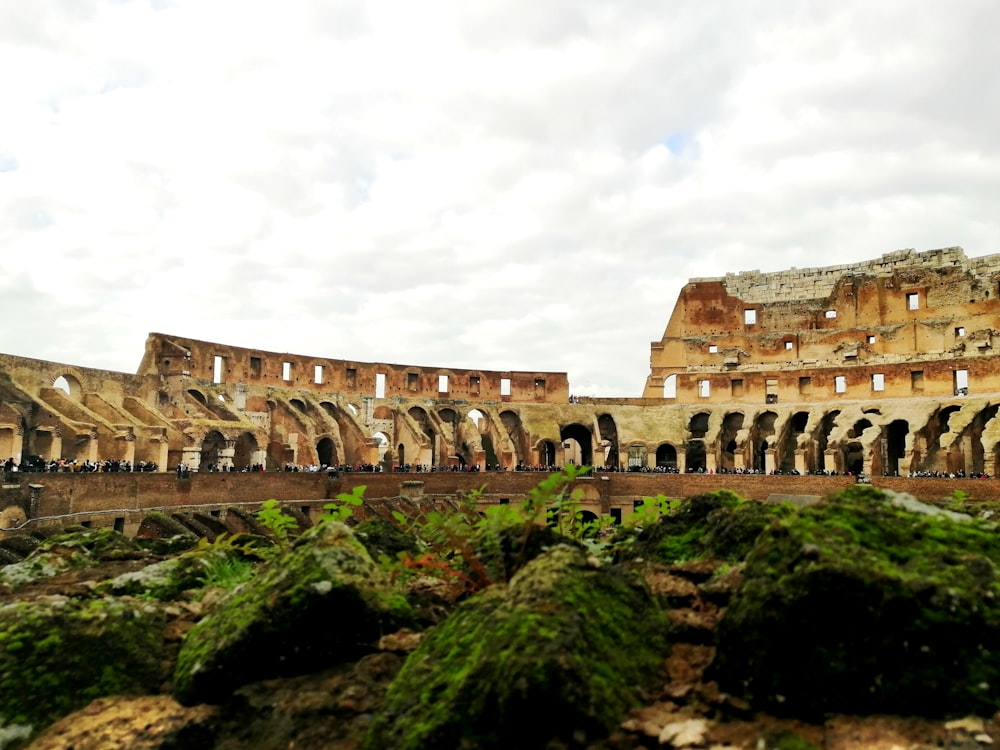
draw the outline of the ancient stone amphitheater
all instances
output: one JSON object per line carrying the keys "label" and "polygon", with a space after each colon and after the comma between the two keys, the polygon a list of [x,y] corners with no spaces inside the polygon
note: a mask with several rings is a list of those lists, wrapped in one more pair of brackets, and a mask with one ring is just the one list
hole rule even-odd
{"label": "ancient stone amphitheater", "polygon": [[[571,398],[567,373],[469,370],[351,361],[246,349],[158,333],[150,334],[137,374],[127,374],[0,354],[0,460],[63,465],[58,473],[7,472],[0,502],[0,526],[7,529],[58,517],[133,529],[150,507],[200,509],[206,516],[271,497],[300,502],[301,510],[359,482],[369,486],[369,497],[446,495],[485,485],[484,502],[503,502],[522,495],[538,477],[532,470],[577,463],[597,467],[583,494],[593,513],[622,517],[644,494],[678,495],[723,483],[749,496],[824,494],[859,476],[924,495],[948,493],[944,478],[1000,475],[999,359],[992,346],[1000,317],[1000,254],[969,259],[959,247],[921,252],[906,249],[858,264],[692,279],[682,290],[661,340],[651,344],[650,370],[641,399]],[[1000,499],[994,479],[962,483],[963,493]],[[157,467],[154,472],[79,472],[87,464]]]}

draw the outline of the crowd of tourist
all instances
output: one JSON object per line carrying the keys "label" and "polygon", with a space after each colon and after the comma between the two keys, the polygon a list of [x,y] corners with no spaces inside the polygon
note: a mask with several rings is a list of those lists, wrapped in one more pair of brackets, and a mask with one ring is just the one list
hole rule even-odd
{"label": "crowd of tourist", "polygon": [[46,460],[38,456],[25,456],[19,464],[13,457],[8,458],[3,464],[5,474],[13,474],[18,472],[33,473],[111,473],[154,472],[158,470],[158,465],[154,462],[140,461],[135,463],[126,460],[110,459],[99,461],[68,459],[58,459]]}

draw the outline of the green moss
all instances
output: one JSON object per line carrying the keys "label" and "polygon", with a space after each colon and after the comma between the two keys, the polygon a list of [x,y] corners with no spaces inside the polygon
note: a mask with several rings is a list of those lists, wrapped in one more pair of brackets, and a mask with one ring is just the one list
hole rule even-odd
{"label": "green moss", "polygon": [[720,622],[715,674],[726,689],[745,694],[759,706],[784,713],[799,712],[818,715],[825,711],[884,711],[936,715],[967,711],[993,713],[1000,705],[992,686],[1000,684],[1000,549],[995,528],[980,521],[959,521],[941,514],[916,513],[890,501],[890,496],[872,488],[855,488],[790,517],[764,531],[746,562],[743,586]]}
{"label": "green moss", "polygon": [[9,604],[0,609],[0,723],[43,725],[85,705],[94,698],[117,694],[138,694],[155,692],[163,678],[162,670],[164,617],[152,607],[138,608],[129,603],[106,599],[97,599],[84,602],[54,598]]}
{"label": "green moss", "polygon": [[648,593],[638,581],[618,571],[589,565],[584,551],[561,545],[528,564],[511,582],[509,588],[493,587],[461,605],[449,619],[429,633],[391,686],[383,708],[366,740],[366,748],[424,748],[457,747],[464,743],[483,748],[542,746],[548,738],[600,737],[614,726],[661,664],[665,653],[666,622]]}
{"label": "green moss", "polygon": [[224,701],[238,685],[270,677],[302,673],[356,658],[368,650],[382,634],[412,623],[412,613],[404,597],[391,591],[365,550],[343,524],[331,523],[312,528],[296,540],[295,545],[261,566],[254,578],[236,589],[203,618],[184,638],[174,677],[174,694],[184,703]]}
{"label": "green moss", "polygon": [[794,512],[789,506],[746,501],[729,490],[721,490],[691,497],[681,502],[669,513],[661,517],[657,523],[641,531],[632,540],[618,540],[615,556],[618,561],[641,558],[667,564],[706,558],[713,558],[735,562],[743,560],[752,547],[761,531],[773,522]]}

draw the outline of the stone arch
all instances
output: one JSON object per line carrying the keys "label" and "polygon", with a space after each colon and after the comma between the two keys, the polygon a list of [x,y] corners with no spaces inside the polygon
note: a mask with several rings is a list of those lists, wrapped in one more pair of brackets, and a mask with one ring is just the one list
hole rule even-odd
{"label": "stone arch", "polygon": [[845,444],[843,451],[844,453],[844,465],[845,471],[856,476],[863,473],[864,467],[864,450],[861,442],[853,440]]}
{"label": "stone arch", "polygon": [[902,465],[907,453],[906,444],[909,431],[909,423],[901,418],[889,423],[885,429],[885,439],[886,443],[885,458],[882,469],[885,476],[896,476],[907,473]]}
{"label": "stone arch", "polygon": [[665,399],[676,399],[677,395],[677,374],[671,374],[664,378],[663,383],[663,388],[662,397]]}
{"label": "stone arch", "polygon": [[73,400],[80,401],[83,395],[83,389],[80,380],[70,373],[61,373],[51,382],[51,387],[62,391]]}
{"label": "stone arch", "polygon": [[655,456],[656,466],[659,470],[674,471],[678,470],[677,459],[677,450],[675,446],[669,443],[662,443],[657,447]]}
{"label": "stone arch", "polygon": [[691,438],[703,439],[707,433],[709,428],[709,424],[710,412],[697,412],[690,417],[688,425],[688,430]]}
{"label": "stone arch", "polygon": [[[606,468],[614,468],[616,469],[620,467],[619,451],[619,441],[616,424],[612,415],[606,413],[598,416],[598,428],[602,445],[605,451],[603,466]],[[632,456],[630,452],[629,462],[631,467]]]}
{"label": "stone arch", "polygon": [[744,456],[740,455],[737,461],[737,455],[740,449],[738,439],[739,433],[743,428],[745,417],[743,412],[736,411],[725,414],[719,439],[720,456],[719,463],[720,470],[730,471],[744,467]]}
{"label": "stone arch", "polygon": [[197,389],[192,388],[187,390],[187,394],[203,406],[208,407],[208,403],[206,395],[201,391]]}
{"label": "stone arch", "polygon": [[648,468],[648,447],[644,442],[634,441],[628,446],[627,467],[628,471],[640,471]]}
{"label": "stone arch", "polygon": [[707,468],[707,456],[704,441],[700,439],[693,439],[688,441],[686,446],[685,463],[687,472],[704,472]]}
{"label": "stone arch", "polygon": [[250,467],[256,464],[262,464],[264,461],[256,438],[251,432],[244,432],[239,435],[235,441],[232,462],[233,466],[240,469]]}
{"label": "stone arch", "polygon": [[564,463],[575,463],[582,466],[593,466],[593,440],[591,430],[578,423],[573,423],[560,428],[560,439],[563,444],[565,459]]}
{"label": "stone arch", "polygon": [[308,413],[309,409],[305,400],[297,397],[289,398],[289,403],[299,411],[304,414]]}
{"label": "stone arch", "polygon": [[201,456],[199,465],[202,471],[210,471],[213,467],[228,468],[229,454],[226,437],[220,432],[216,430],[212,430],[205,435],[201,442],[200,449]]}
{"label": "stone arch", "polygon": [[768,462],[768,451],[776,448],[775,430],[778,414],[773,411],[765,411],[758,415],[754,422],[751,439],[753,468],[760,473],[768,473],[774,469],[774,453],[770,454],[772,459]]}
{"label": "stone arch", "polygon": [[[840,470],[835,458],[828,462],[827,459],[827,453],[830,448],[829,442],[831,434],[836,426],[837,419],[842,412],[839,410],[834,410],[824,414],[816,431],[816,468],[821,471],[835,472]],[[826,465],[831,462],[833,465]]]}
{"label": "stone arch", "polygon": [[329,436],[325,436],[318,440],[316,447],[317,458],[319,465],[329,467],[339,465],[336,446],[335,442]]}
{"label": "stone arch", "polygon": [[539,464],[544,467],[554,467],[556,460],[556,448],[554,442],[550,440],[543,440],[538,443],[538,448]]}
{"label": "stone arch", "polygon": [[[529,453],[529,442],[518,412],[508,409],[499,413],[500,423],[506,435],[505,439],[512,453],[504,465],[515,465],[522,462]],[[554,465],[554,456],[553,463],[548,465]]]}

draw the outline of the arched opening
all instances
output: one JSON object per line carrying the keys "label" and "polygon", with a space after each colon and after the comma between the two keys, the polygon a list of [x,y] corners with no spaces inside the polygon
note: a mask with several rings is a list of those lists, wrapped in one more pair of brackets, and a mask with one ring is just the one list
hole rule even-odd
{"label": "arched opening", "polygon": [[76,400],[80,400],[82,396],[82,387],[80,383],[74,376],[67,374],[62,374],[55,378],[52,384],[53,388],[63,391],[67,395]]}
{"label": "arched opening", "polygon": [[297,398],[293,398],[289,400],[290,404],[302,413],[308,412],[306,403],[302,400]]}
{"label": "arched opening", "polygon": [[837,466],[826,466],[826,452],[829,446],[829,437],[836,423],[837,418],[840,414],[840,410],[835,410],[824,415],[819,428],[816,440],[817,455],[816,460],[816,468],[821,471],[837,471]]}
{"label": "arched opening", "polygon": [[979,412],[973,420],[968,429],[971,440],[972,455],[971,460],[971,472],[976,476],[993,469],[986,465],[985,451],[982,438],[987,425],[996,417],[1000,405],[994,404]]}
{"label": "arched opening", "polygon": [[212,431],[207,434],[203,440],[201,446],[200,469],[203,471],[215,471],[223,468],[223,453],[226,447],[226,440],[222,434],[217,431]]}
{"label": "arched opening", "polygon": [[659,446],[656,451],[656,467],[661,470],[673,472],[677,470],[677,453],[676,448],[672,445],[666,443]]}
{"label": "arched opening", "polygon": [[707,433],[709,425],[709,413],[705,412],[701,412],[692,416],[689,421],[688,429],[691,438],[702,439]]}
{"label": "arched opening", "polygon": [[862,444],[855,441],[847,444],[844,449],[844,465],[846,471],[856,476],[863,473],[864,465],[864,456]]}
{"label": "arched opening", "polygon": [[337,411],[335,405],[327,401],[320,402],[320,406],[325,413],[330,417],[335,419],[337,415]]}
{"label": "arched opening", "polygon": [[189,395],[202,405],[207,407],[207,400],[204,394],[199,391],[194,389],[187,390],[188,395]]}
{"label": "arched opening", "polygon": [[872,426],[872,422],[867,419],[862,419],[856,421],[852,428],[848,431],[847,436],[849,438],[856,438],[860,437],[864,431]]}
{"label": "arched opening", "polygon": [[358,406],[352,403],[347,403],[347,407],[356,418],[360,412]]}
{"label": "arched opening", "polygon": [[883,467],[883,473],[888,476],[898,476],[900,472],[900,463],[905,457],[906,436],[909,432],[909,426],[907,420],[895,420],[886,427],[886,461]]}
{"label": "arched opening", "polygon": [[677,374],[671,374],[664,379],[663,384],[663,398],[668,399],[675,399],[677,394]]}
{"label": "arched opening", "polygon": [[604,461],[603,466],[607,468],[619,469],[619,442],[615,420],[610,414],[603,414],[598,419],[598,427],[602,444],[605,449]]}
{"label": "arched opening", "polygon": [[725,415],[720,436],[720,444],[722,448],[719,465],[720,470],[731,471],[736,468],[736,458],[735,453],[738,447],[736,438],[744,423],[745,415],[740,412],[733,412]]}
{"label": "arched opening", "polygon": [[566,458],[566,463],[574,463],[578,465],[593,466],[592,436],[590,430],[578,423],[574,423],[562,428],[560,432],[560,438],[563,443],[563,447]]}
{"label": "arched opening", "polygon": [[648,451],[647,447],[643,444],[634,444],[629,446],[628,453],[628,471],[641,471],[647,469]]}
{"label": "arched opening", "polygon": [[706,469],[706,451],[705,446],[702,440],[691,440],[687,442],[686,455],[686,468],[688,472],[704,472]]}
{"label": "arched opening", "polygon": [[338,465],[336,451],[336,447],[333,440],[327,436],[317,442],[317,453],[318,461],[321,466],[329,467]]}
{"label": "arched opening", "polygon": [[546,440],[541,442],[539,445],[539,460],[541,465],[545,467],[553,467],[555,464],[556,451],[554,443],[551,441]]}
{"label": "arched opening", "polygon": [[380,464],[384,464],[386,455],[389,451],[391,442],[386,434],[382,432],[375,432],[372,436],[377,443],[378,455],[378,460]]}
{"label": "arched opening", "polygon": [[753,438],[751,442],[754,454],[752,463],[754,470],[764,474],[768,471],[767,456],[768,449],[776,447],[774,438],[775,434],[775,425],[778,415],[770,410],[759,415],[755,421]]}
{"label": "arched opening", "polygon": [[406,462],[405,444],[399,443],[397,450],[397,454],[396,459],[399,466],[403,466]]}
{"label": "arched opening", "polygon": [[249,433],[242,433],[238,437],[234,445],[233,466],[240,469],[250,468],[261,460],[258,455],[259,447],[257,441],[253,434]]}

